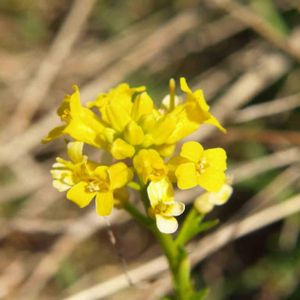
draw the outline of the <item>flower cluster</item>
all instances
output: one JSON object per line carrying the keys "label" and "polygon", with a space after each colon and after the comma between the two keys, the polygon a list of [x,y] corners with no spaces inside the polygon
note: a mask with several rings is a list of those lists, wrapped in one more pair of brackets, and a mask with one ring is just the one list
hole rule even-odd
{"label": "flower cluster", "polygon": [[[177,155],[174,155],[176,144],[204,124],[210,124],[225,132],[225,130],[210,112],[201,89],[194,92],[188,87],[185,78],[180,78],[180,87],[184,95],[180,97],[175,94],[175,81],[170,79],[170,92],[163,100],[159,108],[155,106],[145,87],[137,87],[133,88],[126,84],[121,84],[107,93],[101,94],[94,100],[83,106],[80,101],[80,95],[78,87],[74,85],[74,93],[65,97],[57,112],[63,124],[50,131],[42,142],[48,142],[62,135],[67,135],[74,140],[68,143],[67,150],[70,161],[58,157],[51,171],[53,178],[53,185],[60,191],[67,191],[67,198],[82,207],[87,206],[94,198],[96,203],[96,209],[99,215],[105,216],[110,214],[114,205],[126,201],[128,197],[128,188],[134,186],[147,191],[149,202],[145,204],[148,215],[155,219],[158,229],[165,233],[171,233],[177,230],[178,224],[175,217],[183,213],[184,209],[184,203],[174,200],[174,185],[181,189],[188,189],[198,186],[211,193],[218,193],[225,183],[226,153],[222,148],[205,149],[198,142],[192,141],[184,143]],[[104,150],[112,156],[114,163],[108,166],[89,159],[83,152],[84,143]]]}

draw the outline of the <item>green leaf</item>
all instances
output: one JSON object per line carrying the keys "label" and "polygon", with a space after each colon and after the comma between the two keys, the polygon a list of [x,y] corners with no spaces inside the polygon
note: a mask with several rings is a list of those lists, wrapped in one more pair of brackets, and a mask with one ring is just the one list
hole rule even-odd
{"label": "green leaf", "polygon": [[189,212],[180,230],[176,239],[176,243],[177,245],[182,247],[183,246],[194,237],[200,233],[206,231],[211,228],[217,224],[218,224],[218,220],[213,220],[202,222],[204,215],[198,213],[197,209],[192,208]]}

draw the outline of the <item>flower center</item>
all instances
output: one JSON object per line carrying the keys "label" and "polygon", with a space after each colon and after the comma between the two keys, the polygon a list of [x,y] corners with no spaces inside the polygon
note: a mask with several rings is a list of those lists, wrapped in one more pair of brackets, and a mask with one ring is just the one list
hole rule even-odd
{"label": "flower center", "polygon": [[207,167],[208,167],[208,163],[206,159],[204,157],[198,164],[196,167],[196,170],[199,175],[204,173]]}
{"label": "flower center", "polygon": [[154,211],[155,214],[160,214],[158,215],[164,214],[167,210],[168,206],[165,204],[161,202],[162,203],[159,203],[155,206]]}
{"label": "flower center", "polygon": [[101,180],[97,179],[99,180],[94,180],[90,181],[86,188],[88,192],[106,192],[109,190],[109,183],[107,181]]}
{"label": "flower center", "polygon": [[69,109],[64,109],[62,115],[61,113],[61,117],[60,115],[62,121],[69,122],[71,119],[71,114]]}

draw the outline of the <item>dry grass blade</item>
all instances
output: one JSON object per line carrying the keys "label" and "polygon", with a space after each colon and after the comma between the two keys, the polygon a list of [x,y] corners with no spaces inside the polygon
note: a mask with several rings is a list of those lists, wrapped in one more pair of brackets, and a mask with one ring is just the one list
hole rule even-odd
{"label": "dry grass blade", "polygon": [[231,217],[231,221],[233,220],[240,219],[244,216],[258,211],[269,206],[278,196],[288,188],[292,186],[300,177],[300,169],[298,164],[292,165],[283,171],[273,180],[269,184],[250,199],[246,202],[238,212]]}
{"label": "dry grass blade", "polygon": [[[251,101],[252,98],[286,73],[290,69],[291,65],[290,61],[280,54],[276,53],[266,53],[260,57],[259,62],[239,78],[218,101],[212,108],[212,112],[223,124],[228,118],[232,116],[237,109]],[[213,127],[205,127],[193,134],[187,139],[192,140],[199,140],[205,138],[215,130]]]}
{"label": "dry grass blade", "polygon": [[176,42],[181,37],[199,24],[199,15],[194,11],[188,10],[180,14],[168,21],[138,44],[135,46],[134,50],[126,55],[103,74],[85,86],[82,95],[83,102],[89,99],[91,99],[100,92],[105,91],[113,85],[120,81],[134,71],[137,70],[149,62],[154,60],[158,55]]}
{"label": "dry grass blade", "polygon": [[11,120],[6,128],[5,135],[6,138],[12,134],[17,133],[21,131],[28,126],[32,117],[43,100],[61,67],[63,62],[69,54],[74,44],[78,37],[81,30],[91,11],[96,0],[89,0],[85,1],[75,0],[72,8],[51,46],[47,55],[39,67],[33,79],[25,90],[22,98],[13,115]]}
{"label": "dry grass blade", "polygon": [[6,299],[6,298],[10,292],[11,291],[17,287],[22,281],[26,275],[25,267],[24,266],[24,259],[25,259],[23,255],[22,255],[16,259],[7,266],[2,272],[0,279],[1,284],[0,289],[0,298],[2,299]]}
{"label": "dry grass blade", "polygon": [[238,183],[248,178],[262,173],[268,170],[278,168],[287,165],[295,163],[300,161],[300,150],[298,147],[296,147],[280,151],[270,155],[266,157],[259,158],[252,162],[246,163],[235,168],[228,173],[233,175],[235,182]]}
{"label": "dry grass blade", "polygon": [[260,35],[280,49],[288,54],[299,62],[300,62],[300,52],[298,48],[294,46],[294,42],[283,37],[268,24],[260,17],[249,8],[245,5],[240,5],[237,1],[233,0],[214,0],[210,1],[206,1],[210,4],[212,3],[213,5],[226,11],[232,15],[236,19],[250,27]]}
{"label": "dry grass blade", "polygon": [[[56,273],[62,261],[72,252],[74,248],[91,235],[97,230],[106,226],[102,219],[98,217],[96,213],[93,211],[80,218],[78,221],[74,222],[68,226],[64,234],[54,244],[50,252],[43,257],[29,277],[18,291],[16,295],[14,295],[14,299],[32,299],[39,295],[40,292],[49,279]],[[117,212],[111,216],[111,220],[115,223],[120,223],[127,219],[125,216]]]}
{"label": "dry grass blade", "polygon": [[[11,166],[11,168],[16,178],[12,183],[0,186],[1,196],[0,200],[0,204],[11,201],[15,200],[17,197],[29,194],[34,190],[40,186],[45,185],[47,178],[49,181],[49,176],[47,172],[36,162],[28,155],[26,155],[21,159],[16,161],[16,163]],[[30,180],[27,179],[30,178]]]}
{"label": "dry grass blade", "polygon": [[241,110],[238,112],[233,121],[235,123],[247,122],[251,120],[269,116],[277,114],[288,111],[300,106],[300,94],[296,94],[286,97],[285,97],[264,103],[251,106]]}
{"label": "dry grass blade", "polygon": [[281,130],[268,130],[246,129],[232,128],[228,128],[229,133],[225,136],[223,138],[225,142],[246,141],[252,141],[269,145],[277,145],[281,147],[283,146],[300,145],[300,135],[299,131]]}

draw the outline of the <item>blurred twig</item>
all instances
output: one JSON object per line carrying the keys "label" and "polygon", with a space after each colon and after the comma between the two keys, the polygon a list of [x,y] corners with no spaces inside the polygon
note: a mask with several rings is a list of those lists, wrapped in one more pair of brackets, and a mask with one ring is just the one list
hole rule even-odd
{"label": "blurred twig", "polygon": [[252,162],[245,163],[234,168],[228,174],[232,174],[236,183],[238,183],[250,177],[249,174],[252,174],[253,177],[257,174],[260,174],[268,170],[277,168],[294,163],[300,161],[300,150],[298,147],[294,147],[285,150],[279,151],[265,157],[259,158]]}
{"label": "blurred twig", "polygon": [[297,165],[292,165],[283,171],[273,180],[269,184],[250,199],[245,203],[242,207],[231,219],[241,219],[242,217],[251,213],[254,213],[269,206],[274,200],[276,198],[284,191],[293,184],[300,178],[300,169],[299,164],[295,164]]}
{"label": "blurred twig", "polygon": [[285,38],[263,19],[249,8],[245,5],[240,5],[237,1],[233,0],[209,0],[208,3],[213,5],[226,11],[232,15],[236,19],[250,27],[260,35],[280,49],[288,54],[299,62],[300,62],[300,52],[293,44],[291,40]]}
{"label": "blurred twig", "polygon": [[14,113],[10,122],[6,127],[5,132],[4,139],[7,139],[11,134],[18,133],[26,128],[44,98],[61,67],[63,62],[69,54],[74,44],[78,37],[81,30],[91,11],[96,0],[87,0],[85,1],[75,0],[71,10],[52,44],[50,49],[28,86],[22,94],[23,96]]}
{"label": "blurred twig", "polygon": [[[290,61],[280,54],[276,53],[266,53],[260,57],[259,62],[249,70],[242,75],[225,93],[212,108],[212,113],[223,123],[236,112],[237,109],[251,101],[252,98],[286,73],[290,68]],[[189,140],[199,140],[205,138],[215,130],[213,127],[205,127],[190,135]]]}
{"label": "blurred twig", "polygon": [[293,95],[274,100],[259,104],[253,105],[239,111],[233,120],[234,123],[246,122],[251,120],[260,118],[277,114],[288,111],[300,106],[300,94]]}
{"label": "blurred twig", "polygon": [[[68,226],[64,234],[56,241],[51,250],[51,251],[44,256],[30,275],[26,281],[14,296],[14,299],[32,299],[36,297],[49,279],[56,273],[61,263],[73,250],[73,249],[97,230],[106,226],[102,219],[93,211],[86,214],[85,216]],[[120,223],[124,221],[124,216],[118,212],[116,212],[109,218],[116,223]]]}
{"label": "blurred twig", "polygon": [[242,73],[246,70],[250,68],[256,63],[260,56],[266,51],[264,45],[261,43],[254,42],[228,56],[219,64],[213,67],[202,73],[193,80],[194,84],[193,83],[193,88],[200,88],[204,90],[206,98],[208,102],[218,94],[220,94],[228,85],[231,82],[238,77]]}
{"label": "blurred twig", "polygon": [[269,130],[247,129],[242,129],[229,127],[228,130],[228,134],[222,138],[225,142],[242,141],[253,141],[271,145],[277,145],[282,146],[291,145],[295,145],[300,146],[300,135],[299,131],[281,130]]}

